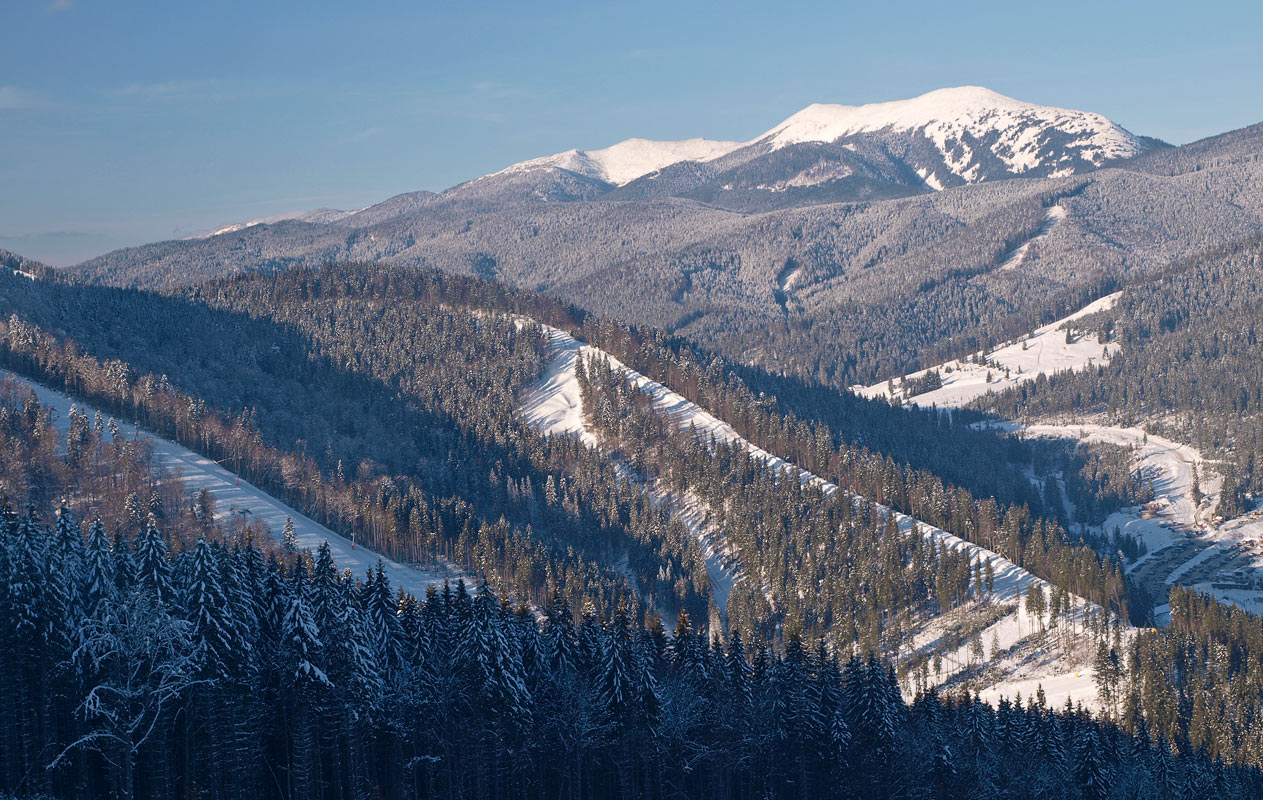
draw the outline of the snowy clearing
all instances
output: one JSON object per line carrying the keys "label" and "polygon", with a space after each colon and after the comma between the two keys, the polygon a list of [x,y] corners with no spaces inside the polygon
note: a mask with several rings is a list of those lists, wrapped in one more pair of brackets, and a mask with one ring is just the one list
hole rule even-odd
{"label": "snowy clearing", "polygon": [[518,412],[526,422],[546,435],[563,434],[577,434],[585,444],[595,447],[597,443],[596,437],[585,428],[579,385],[575,373],[576,360],[586,348],[571,336],[555,328],[549,328],[550,345],[554,354],[538,382],[522,400]]}
{"label": "snowy clearing", "polygon": [[[252,485],[216,462],[182,446],[154,435],[131,424],[119,421],[120,430],[129,438],[146,437],[152,439],[154,457],[157,465],[181,477],[186,489],[194,494],[206,487],[218,501],[217,519],[226,519],[233,515],[245,515],[263,521],[278,538],[288,516],[293,519],[300,549],[316,550],[323,541],[328,541],[333,558],[339,569],[349,569],[360,578],[381,561],[392,585],[423,598],[428,587],[442,584],[445,579],[470,578],[449,565],[438,565],[424,570],[412,567],[360,546],[353,547],[350,541]],[[92,417],[97,412],[94,407],[8,371],[0,369],[0,378],[11,378],[33,390],[39,402],[53,409],[55,424],[64,431],[68,426],[71,406]]]}
{"label": "snowy clearing", "polygon": [[1054,227],[1068,215],[1065,208],[1059,205],[1054,205],[1047,210],[1044,220],[1035,234],[1020,246],[1014,249],[1000,266],[1001,271],[1014,269],[1023,263],[1032,245],[1049,235]]}
{"label": "snowy clearing", "polygon": [[[998,392],[1044,375],[1067,370],[1077,370],[1107,361],[1119,348],[1113,341],[1102,345],[1091,333],[1077,332],[1069,344],[1062,326],[1088,315],[1115,307],[1121,291],[1098,299],[1076,312],[1038,329],[1025,339],[1007,344],[988,353],[983,351],[965,359],[935,366],[895,379],[895,399],[922,406],[961,407],[991,392]],[[906,388],[932,371],[940,372],[942,387],[908,397]],[[856,393],[868,398],[891,397],[889,380],[864,387],[852,387]],[[972,358],[983,360],[986,364],[971,363]]]}
{"label": "snowy clearing", "polygon": [[[1130,579],[1145,586],[1154,598],[1166,597],[1167,587],[1178,584],[1188,586],[1244,608],[1263,610],[1263,591],[1246,589],[1215,589],[1210,584],[1220,572],[1244,568],[1263,569],[1263,512],[1256,511],[1219,524],[1215,512],[1223,479],[1217,468],[1194,448],[1134,427],[1127,428],[1089,423],[1047,422],[1023,426],[1016,423],[995,423],[992,427],[1010,430],[1017,435],[1071,438],[1086,442],[1102,442],[1134,449],[1132,465],[1146,474],[1154,487],[1155,499],[1148,509],[1129,507],[1113,513],[1096,528],[1101,532],[1117,531],[1144,542],[1148,553],[1127,566]],[[1195,472],[1203,497],[1200,505],[1193,502],[1193,481]],[[1161,625],[1163,616],[1155,615]]]}

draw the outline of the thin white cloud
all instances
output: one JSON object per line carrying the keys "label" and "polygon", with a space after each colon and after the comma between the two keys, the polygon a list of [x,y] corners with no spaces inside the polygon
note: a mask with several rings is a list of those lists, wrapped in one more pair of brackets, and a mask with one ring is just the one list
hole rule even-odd
{"label": "thin white cloud", "polygon": [[70,11],[73,7],[73,0],[52,0],[46,7],[46,11],[52,13]]}
{"label": "thin white cloud", "polygon": [[0,86],[0,111],[21,109],[32,107],[35,103],[35,99],[28,93],[15,86]]}
{"label": "thin white cloud", "polygon": [[386,126],[372,126],[356,132],[345,139],[349,142],[362,141],[376,137],[388,129]]}
{"label": "thin white cloud", "polygon": [[105,91],[107,97],[138,102],[162,102],[186,100],[225,100],[234,98],[233,93],[225,90],[216,81],[204,80],[174,80],[147,84],[134,83]]}

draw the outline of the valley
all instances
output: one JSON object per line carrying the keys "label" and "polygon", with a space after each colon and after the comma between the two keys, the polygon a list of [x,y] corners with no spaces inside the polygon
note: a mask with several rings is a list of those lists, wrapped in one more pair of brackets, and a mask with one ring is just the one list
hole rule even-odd
{"label": "valley", "polygon": [[[1146,553],[1126,567],[1129,578],[1158,600],[1154,618],[1159,625],[1169,621],[1169,606],[1162,602],[1172,584],[1183,585],[1253,611],[1263,611],[1263,588],[1257,577],[1263,569],[1263,550],[1258,544],[1263,531],[1255,511],[1227,521],[1215,513],[1221,479],[1216,465],[1192,448],[1137,427],[1099,425],[1091,414],[1078,419],[1063,416],[1060,420],[992,421],[974,424],[1025,438],[1050,437],[1125,447],[1133,452],[1132,467],[1154,487],[1155,500],[1145,506],[1121,509],[1091,527],[1104,533],[1116,531],[1143,543]],[[966,406],[1022,384],[1063,371],[1090,371],[1094,365],[1105,365],[1120,347],[1113,339],[1102,340],[1074,327],[1073,322],[1114,308],[1121,293],[1114,293],[1088,304],[1083,309],[989,351],[867,387],[852,387],[861,396],[887,398],[895,402],[937,407],[945,410]],[[1254,584],[1235,588],[1215,585],[1232,572],[1231,580]],[[926,381],[933,374],[933,389]]]}
{"label": "valley", "polygon": [[[891,52],[851,61],[894,28],[907,44],[921,34],[905,25],[796,21],[791,54],[730,38],[738,13],[693,26],[679,9],[596,31],[575,22],[623,11],[542,12],[503,7],[473,19],[465,8],[347,12],[334,47],[308,35],[328,24],[318,13],[261,47],[269,8],[217,33],[214,48],[169,31],[191,80],[137,83],[152,68],[119,55],[66,63],[75,84],[0,85],[1,145],[20,156],[0,244],[86,248],[94,240],[136,244],[52,265],[0,249],[0,709],[0,800],[461,798],[590,800],[918,800],[1263,797],[1263,121],[1241,127],[1245,93],[1219,118],[1169,102],[1196,73],[1171,47],[1160,68],[1127,59],[1104,14],[1091,19],[1119,82],[1066,80],[1094,54],[1059,41],[1040,51],[1048,20],[1022,26],[1021,58],[996,87],[928,84]],[[933,78],[969,79],[1014,43],[1010,34],[965,59],[973,22]],[[99,10],[52,2],[39,25],[67,33]],[[827,79],[811,76],[804,41],[829,31]],[[311,79],[253,80],[266,63],[307,66]],[[958,24],[925,12],[935,35]],[[776,8],[758,33],[774,39]]]}

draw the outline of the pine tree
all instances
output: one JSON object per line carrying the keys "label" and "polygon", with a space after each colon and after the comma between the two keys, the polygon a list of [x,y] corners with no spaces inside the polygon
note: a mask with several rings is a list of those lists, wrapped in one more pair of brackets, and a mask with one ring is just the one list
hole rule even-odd
{"label": "pine tree", "polygon": [[1095,725],[1091,723],[1081,724],[1077,752],[1077,778],[1085,800],[1103,800],[1109,796],[1112,778],[1110,766],[1106,759],[1099,733]]}
{"label": "pine tree", "polygon": [[229,616],[230,610],[228,598],[220,582],[218,559],[215,548],[201,538],[194,549],[184,592],[183,604],[194,627],[194,635],[205,647],[203,670],[207,675],[217,678],[228,678],[237,673],[237,663],[243,648],[233,621]]}
{"label": "pine tree", "polygon": [[174,598],[168,559],[168,548],[164,537],[157,527],[157,520],[154,514],[150,512],[145,530],[141,534],[137,543],[135,582],[141,590],[152,594],[164,605],[170,605]]}
{"label": "pine tree", "polygon": [[[282,534],[282,548],[286,555],[292,556],[297,552],[298,548],[296,532],[295,526],[292,517],[287,515]],[[327,547],[327,541],[323,544]]]}
{"label": "pine tree", "polygon": [[111,599],[116,591],[115,572],[110,543],[101,520],[97,518],[90,524],[85,556],[86,582],[86,600],[90,614],[94,612],[101,604]]}
{"label": "pine tree", "polygon": [[288,663],[289,677],[295,687],[302,689],[318,685],[327,687],[332,685],[321,665],[323,661],[323,648],[320,635],[307,605],[305,580],[301,571],[295,571],[295,578],[290,584],[289,601],[281,625],[281,645],[284,649]]}

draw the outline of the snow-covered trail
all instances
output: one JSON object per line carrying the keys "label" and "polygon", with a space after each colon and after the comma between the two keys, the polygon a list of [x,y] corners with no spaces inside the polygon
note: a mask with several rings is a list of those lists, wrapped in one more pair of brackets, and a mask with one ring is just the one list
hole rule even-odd
{"label": "snow-covered trail", "polygon": [[[1076,312],[1038,329],[1028,337],[987,352],[973,354],[984,357],[986,365],[972,363],[966,359],[937,365],[911,374],[895,381],[904,385],[922,378],[932,370],[938,371],[943,379],[941,388],[908,397],[900,387],[895,394],[905,402],[922,406],[961,407],[991,392],[998,392],[1045,375],[1067,370],[1078,370],[1107,361],[1118,349],[1117,343],[1100,344],[1093,335],[1081,334],[1068,344],[1061,326],[1102,310],[1113,308],[1122,293],[1118,292],[1097,300]],[[869,398],[890,397],[889,382],[885,381],[863,387],[851,387],[856,393]]]}
{"label": "snow-covered trail", "polygon": [[[558,329],[545,326],[553,356],[539,380],[521,399],[517,412],[523,420],[547,435],[573,434],[590,447],[598,447],[598,439],[586,426],[575,368],[578,358],[602,351],[581,344],[572,336]],[[690,498],[670,498],[651,488],[658,500],[674,500],[679,508],[681,519],[702,548],[716,604],[726,622],[726,603],[733,584],[739,576],[721,551],[723,545],[716,542],[713,531],[708,530],[706,515],[699,503]]]}
{"label": "snow-covered trail", "polygon": [[[360,578],[381,561],[392,585],[422,598],[429,586],[442,584],[445,579],[468,578],[453,568],[437,565],[429,569],[419,569],[394,560],[362,546],[353,546],[350,541],[254,486],[214,461],[187,448],[119,420],[120,431],[129,438],[146,437],[152,440],[154,457],[157,465],[181,476],[186,489],[195,494],[205,487],[217,500],[217,517],[223,520],[234,514],[243,514],[262,521],[279,537],[287,517],[292,518],[300,548],[314,550],[327,540],[338,569],[349,569]],[[73,406],[90,417],[96,413],[96,408],[16,374],[0,369],[0,378],[11,378],[33,390],[39,402],[54,409],[54,425],[64,431],[69,425],[69,410]]]}
{"label": "snow-covered trail", "polygon": [[1000,266],[1000,270],[1010,270],[1014,269],[1023,263],[1032,245],[1048,236],[1056,225],[1066,218],[1068,212],[1062,205],[1054,205],[1047,210],[1044,219],[1034,235],[1024,243],[1014,249]]}
{"label": "snow-covered trail", "polygon": [[578,357],[595,349],[582,345],[572,336],[558,329],[546,327],[553,356],[539,380],[522,399],[518,412],[526,422],[547,435],[558,434],[576,434],[588,446],[596,446],[597,439],[585,426],[579,386],[575,370]]}
{"label": "snow-covered trail", "polygon": [[[575,434],[594,444],[596,438],[586,429],[575,366],[578,358],[593,355],[606,359],[648,397],[655,409],[684,430],[692,429],[700,439],[737,444],[775,471],[787,470],[798,475],[801,481],[820,487],[827,495],[839,491],[839,487],[752,444],[724,422],[667,387],[631,369],[603,351],[580,342],[564,331],[544,326],[555,354],[541,377],[523,399],[519,412],[525,420],[547,434]],[[1038,620],[1025,612],[1023,599],[1034,585],[1048,596],[1050,585],[1001,555],[908,516],[876,504],[878,512],[893,514],[901,531],[910,532],[915,527],[924,536],[954,551],[967,553],[972,560],[990,564],[995,577],[990,601],[998,605],[1014,605],[1015,610],[982,632],[988,644],[994,638],[1004,651],[1012,647],[1038,626]],[[1089,671],[1078,671],[1082,677],[1070,688],[1076,699],[1088,704],[1095,702],[1096,690]],[[1051,676],[1073,674],[1077,664],[1060,662],[1054,657],[1045,666]],[[705,542],[708,570],[724,567],[718,560],[714,541]],[[1082,618],[1093,605],[1076,596],[1074,609],[1067,618]],[[1039,680],[1039,675],[1013,675],[1014,680]],[[955,673],[942,675],[945,681]]]}

